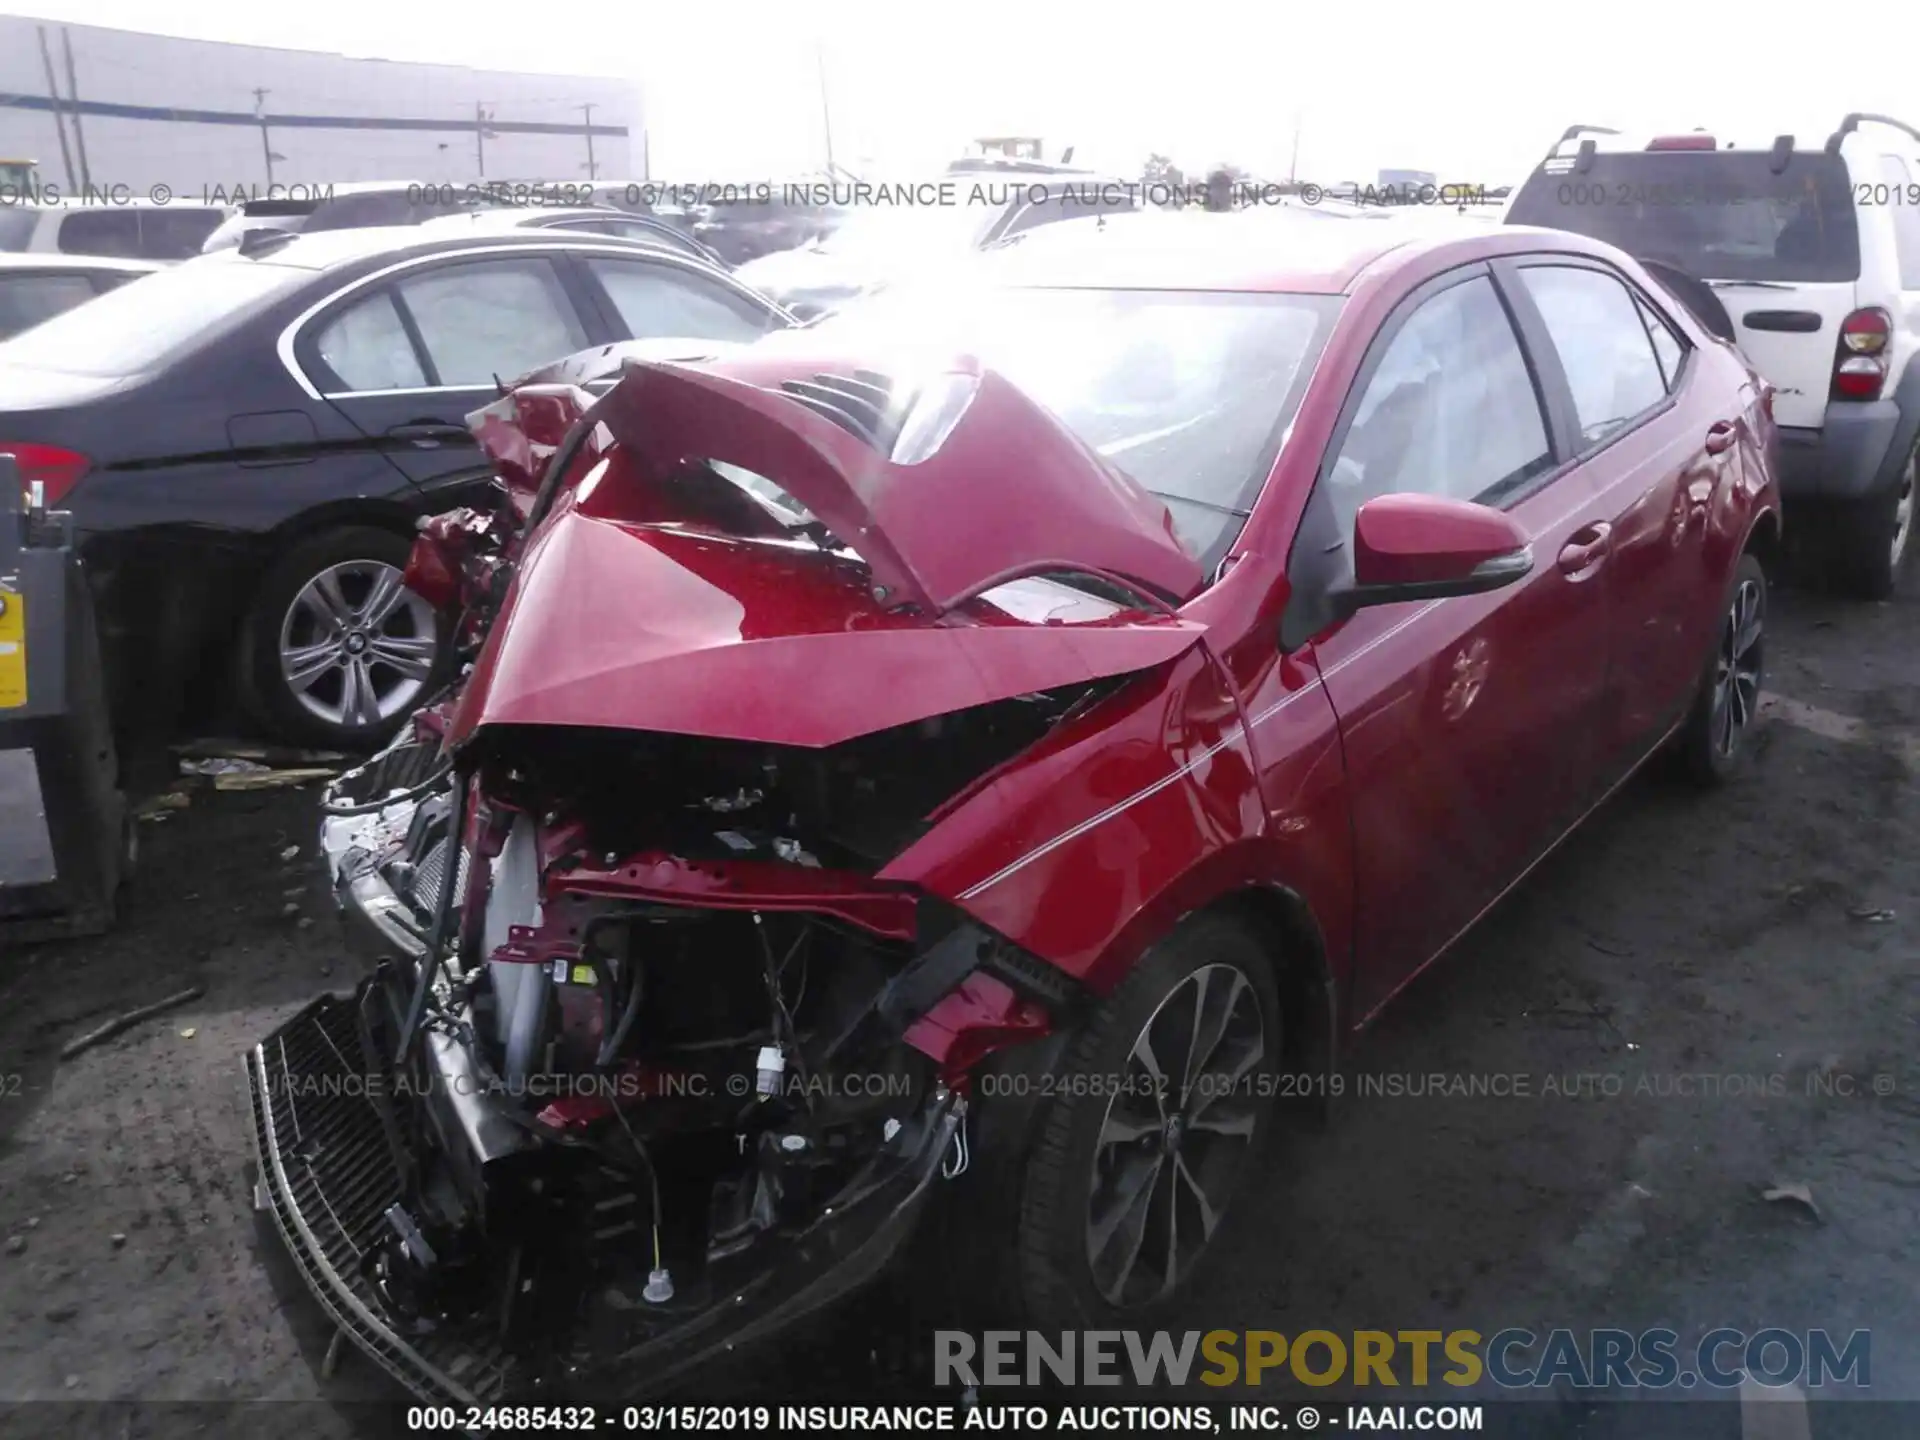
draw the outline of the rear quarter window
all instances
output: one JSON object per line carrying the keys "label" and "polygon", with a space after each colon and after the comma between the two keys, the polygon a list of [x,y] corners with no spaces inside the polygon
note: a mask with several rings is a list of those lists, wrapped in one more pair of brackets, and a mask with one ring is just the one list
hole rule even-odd
{"label": "rear quarter window", "polygon": [[1794,153],[1782,173],[1774,174],[1767,153],[1746,151],[1599,152],[1586,172],[1575,173],[1571,159],[1546,163],[1531,176],[1513,201],[1506,221],[1571,231],[1612,244],[1637,258],[1662,262],[1698,278],[1784,282],[1850,282],[1861,275],[1858,224],[1844,159],[1822,153]]}

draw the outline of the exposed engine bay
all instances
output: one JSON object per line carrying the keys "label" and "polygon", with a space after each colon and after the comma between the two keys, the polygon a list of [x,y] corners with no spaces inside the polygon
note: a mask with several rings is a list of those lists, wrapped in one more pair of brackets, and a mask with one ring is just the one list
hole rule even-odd
{"label": "exposed engine bay", "polygon": [[[782,1325],[863,1281],[896,1251],[937,1181],[967,1164],[968,1068],[989,1050],[1059,1029],[1080,1002],[1077,982],[932,892],[883,872],[997,776],[1195,639],[1157,596],[1186,582],[1163,509],[1109,519],[1114,559],[1145,555],[1152,581],[1101,561],[940,552],[913,513],[883,533],[881,490],[853,450],[794,491],[740,488],[714,435],[741,433],[753,472],[812,473],[849,427],[768,390],[741,397],[648,370],[602,396],[552,386],[510,395],[475,419],[505,484],[499,515],[458,512],[423,524],[408,582],[439,605],[463,650],[463,678],[323,801],[322,845],[348,925],[378,964],[352,997],[319,998],[249,1055],[264,1194],[316,1294],[364,1349],[421,1396],[469,1403],[525,1394],[644,1393],[708,1354]],[[644,475],[641,437],[606,408],[631,385],[667,387],[683,414],[752,420],[685,439]],[[857,647],[903,679],[890,687],[856,671],[857,704],[806,668]]]}
{"label": "exposed engine bay", "polygon": [[962,981],[991,988],[1013,1026],[1038,1036],[1074,1003],[1073,983],[936,899],[873,879],[874,868],[911,839],[941,800],[1041,734],[1085,694],[1042,695],[817,752],[672,736],[501,731],[473,776],[449,777],[426,724],[331,792],[332,808],[351,812],[425,774],[424,795],[327,819],[323,839],[351,917],[383,960],[334,1029],[350,1069],[385,1078],[372,1099],[396,1194],[361,1247],[361,1278],[387,1324],[416,1339],[482,1336],[518,1392],[604,1371],[754,1290],[777,1252],[865,1200],[915,1195],[965,1161],[965,1084],[907,1036]]}

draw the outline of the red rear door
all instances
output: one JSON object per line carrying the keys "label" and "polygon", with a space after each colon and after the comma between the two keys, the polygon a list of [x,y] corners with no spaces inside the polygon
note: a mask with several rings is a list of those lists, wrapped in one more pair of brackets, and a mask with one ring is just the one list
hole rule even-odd
{"label": "red rear door", "polygon": [[1601,497],[1614,548],[1607,583],[1612,616],[1610,674],[1602,729],[1601,774],[1611,779],[1636,762],[1686,711],[1717,633],[1729,557],[1710,524],[1714,498],[1734,482],[1746,428],[1745,396],[1716,353],[1699,353],[1625,277],[1601,263],[1564,255],[1525,257],[1512,271],[1517,289],[1536,310],[1550,340],[1542,374],[1562,374],[1578,462]]}

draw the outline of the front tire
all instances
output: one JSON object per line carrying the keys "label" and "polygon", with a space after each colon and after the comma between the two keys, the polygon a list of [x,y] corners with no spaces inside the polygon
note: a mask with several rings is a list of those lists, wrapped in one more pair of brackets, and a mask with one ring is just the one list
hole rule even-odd
{"label": "front tire", "polygon": [[1678,752],[1690,777],[1701,785],[1718,786],[1731,777],[1747,750],[1764,679],[1765,629],[1768,590],[1766,572],[1757,557],[1747,552],[1739,561],[1723,612],[1714,653],[1705,668],[1695,702],[1679,738]]}
{"label": "front tire", "polygon": [[1086,1328],[1152,1313],[1187,1287],[1197,1269],[1214,1256],[1230,1199],[1256,1170],[1274,1121],[1274,1078],[1282,1055],[1282,1014],[1270,958],[1248,928],[1225,914],[1201,914],[1154,948],[1085,1022],[1063,1067],[1020,1176],[1020,1201],[1010,1262],[1017,1301],[1026,1320],[1044,1330]]}
{"label": "front tire", "polygon": [[411,543],[395,532],[364,526],[323,531],[295,544],[271,568],[259,587],[242,630],[237,658],[243,706],[278,739],[332,749],[367,750],[387,738],[442,682],[451,663],[451,646],[433,606],[401,583]]}

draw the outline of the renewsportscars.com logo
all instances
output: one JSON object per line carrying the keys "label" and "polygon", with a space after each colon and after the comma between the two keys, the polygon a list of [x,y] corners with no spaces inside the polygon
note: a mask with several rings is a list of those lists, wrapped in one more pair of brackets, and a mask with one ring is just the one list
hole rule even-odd
{"label": "renewsportscars.com logo", "polygon": [[1474,1386],[1485,1380],[1506,1390],[1569,1386],[1579,1389],[1733,1389],[1750,1380],[1765,1386],[1870,1386],[1871,1334],[1857,1329],[1840,1341],[1825,1331],[1715,1329],[1686,1348],[1675,1330],[1555,1329],[1545,1333],[1510,1327],[1485,1336],[1474,1330],[1330,1331],[1187,1331],[984,1332],[936,1331],[935,1384],[982,1387],[1059,1384],[1082,1386],[1260,1386],[1269,1376],[1311,1386]]}

